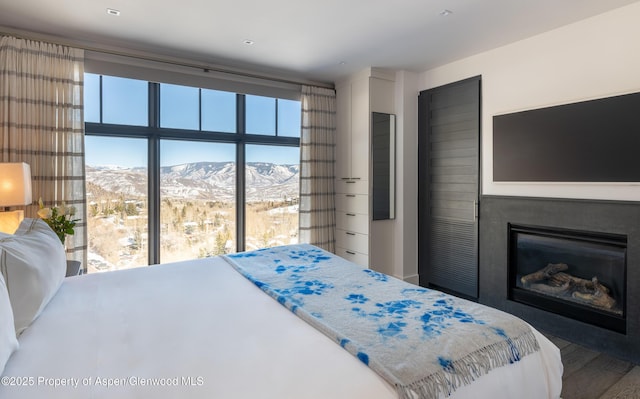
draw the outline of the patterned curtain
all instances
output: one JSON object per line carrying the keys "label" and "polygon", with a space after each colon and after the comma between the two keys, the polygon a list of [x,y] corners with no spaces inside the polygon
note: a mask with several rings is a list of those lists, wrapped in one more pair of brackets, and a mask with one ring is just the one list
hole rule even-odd
{"label": "patterned curtain", "polygon": [[38,199],[42,197],[45,207],[66,205],[76,207],[76,218],[80,219],[75,228],[75,234],[67,237],[65,244],[68,258],[81,261],[86,266],[86,252],[87,244],[85,203],[83,96],[84,51],[59,45],[5,36],[0,36],[0,162],[27,162],[31,167],[34,204],[25,208],[25,217],[37,217]]}
{"label": "patterned curtain", "polygon": [[300,242],[313,244],[331,252],[335,252],[335,220],[334,158],[336,126],[336,99],[334,90],[323,88],[303,86],[301,103],[302,111],[300,186],[300,202],[299,219]]}

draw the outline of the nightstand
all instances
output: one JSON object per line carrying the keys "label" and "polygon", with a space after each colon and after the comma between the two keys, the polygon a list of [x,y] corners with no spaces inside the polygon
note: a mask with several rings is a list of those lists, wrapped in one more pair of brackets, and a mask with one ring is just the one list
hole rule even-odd
{"label": "nightstand", "polygon": [[81,262],[80,261],[72,260],[67,260],[66,277],[80,275],[82,272],[81,266]]}

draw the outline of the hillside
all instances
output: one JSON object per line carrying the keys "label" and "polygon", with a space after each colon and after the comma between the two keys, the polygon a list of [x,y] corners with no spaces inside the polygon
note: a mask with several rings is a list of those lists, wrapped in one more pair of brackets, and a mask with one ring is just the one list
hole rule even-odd
{"label": "hillside", "polygon": [[[160,174],[161,186],[160,190],[162,198],[181,199],[211,199],[219,201],[234,201],[236,186],[236,168],[234,162],[195,162],[178,165],[161,167]],[[299,178],[299,165],[279,165],[271,163],[251,162],[246,164],[246,172],[247,202],[251,202],[281,200],[298,196]],[[147,168],[125,168],[114,166],[86,166],[88,187],[96,186],[107,192],[118,193],[133,197],[147,197]]]}

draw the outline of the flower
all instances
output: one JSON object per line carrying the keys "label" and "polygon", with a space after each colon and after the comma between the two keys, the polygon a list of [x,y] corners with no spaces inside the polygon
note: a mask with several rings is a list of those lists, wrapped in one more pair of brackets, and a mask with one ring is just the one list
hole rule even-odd
{"label": "flower", "polygon": [[56,207],[49,208],[45,208],[41,197],[38,202],[40,208],[37,213],[40,218],[48,224],[58,237],[63,245],[64,245],[66,235],[73,235],[76,222],[81,219],[74,219],[76,211],[75,207],[66,207],[63,202],[60,208]]}

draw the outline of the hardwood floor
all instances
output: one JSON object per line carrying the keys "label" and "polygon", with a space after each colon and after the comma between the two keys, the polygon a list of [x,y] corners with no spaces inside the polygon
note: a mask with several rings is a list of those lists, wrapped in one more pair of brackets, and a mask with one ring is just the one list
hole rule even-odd
{"label": "hardwood floor", "polygon": [[640,398],[640,366],[594,351],[559,338],[547,335],[549,339],[560,348],[564,369],[563,380],[562,399],[635,399]]}

